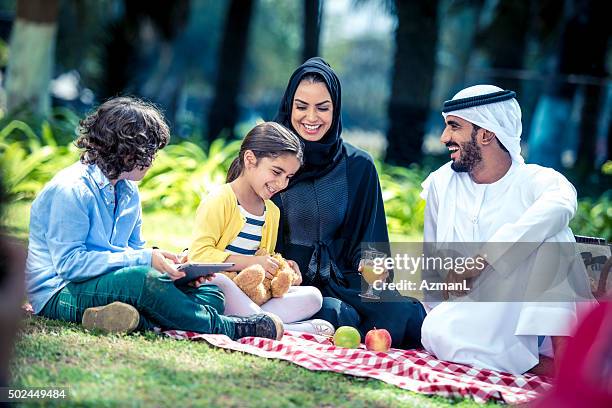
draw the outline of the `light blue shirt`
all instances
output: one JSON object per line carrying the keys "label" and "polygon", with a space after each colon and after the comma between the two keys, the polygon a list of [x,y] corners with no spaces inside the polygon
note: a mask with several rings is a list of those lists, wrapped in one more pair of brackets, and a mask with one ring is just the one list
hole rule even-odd
{"label": "light blue shirt", "polygon": [[150,266],[152,249],[144,249],[145,242],[141,238],[142,213],[137,185],[133,181],[119,180],[114,187],[96,165],[88,165],[78,162],[59,172],[42,190],[32,204],[30,222],[28,255],[26,267],[26,285],[29,299],[35,312],[39,313],[51,297],[70,282],[80,282],[124,267],[135,266]]}

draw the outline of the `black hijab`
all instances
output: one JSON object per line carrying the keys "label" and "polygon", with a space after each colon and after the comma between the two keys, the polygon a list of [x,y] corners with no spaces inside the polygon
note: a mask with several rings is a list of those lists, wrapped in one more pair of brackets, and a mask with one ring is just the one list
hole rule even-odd
{"label": "black hijab", "polygon": [[294,71],[289,81],[277,114],[274,120],[279,123],[299,134],[293,127],[291,123],[291,117],[294,95],[302,79],[308,74],[315,73],[322,77],[330,94],[333,106],[333,118],[330,128],[321,140],[314,142],[301,139],[304,144],[304,164],[300,170],[290,181],[290,185],[302,180],[321,177],[329,172],[342,159],[343,143],[341,137],[342,128],[341,113],[341,85],[339,79],[328,63],[318,56],[308,60]]}

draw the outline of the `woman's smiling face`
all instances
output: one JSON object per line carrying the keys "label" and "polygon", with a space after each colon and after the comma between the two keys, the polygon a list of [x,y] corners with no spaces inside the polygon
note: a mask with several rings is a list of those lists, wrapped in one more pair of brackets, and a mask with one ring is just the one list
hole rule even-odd
{"label": "woman's smiling face", "polygon": [[302,81],[298,86],[294,96],[291,117],[291,123],[296,132],[305,140],[310,141],[317,141],[321,140],[330,128],[333,120],[333,106],[330,94],[325,84],[321,82],[314,83],[307,81]]}

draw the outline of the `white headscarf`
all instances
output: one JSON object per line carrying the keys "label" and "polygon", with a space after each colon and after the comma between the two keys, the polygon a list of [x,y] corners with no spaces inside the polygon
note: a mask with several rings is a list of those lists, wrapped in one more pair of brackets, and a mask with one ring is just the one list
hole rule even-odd
{"label": "white headscarf", "polygon": [[[468,121],[478,126],[494,133],[502,144],[510,153],[512,160],[522,164],[524,160],[521,154],[520,138],[522,133],[521,114],[521,110],[517,100],[513,98],[509,100],[461,109],[442,114],[445,119],[449,115],[456,116]],[[503,91],[501,88],[491,85],[476,85],[464,89],[458,92],[452,99],[453,100],[482,95]]]}
{"label": "white headscarf", "polygon": [[[520,138],[522,131],[520,107],[515,98],[509,100],[456,110],[443,114],[445,120],[448,115],[459,117],[494,133],[510,154],[513,161],[521,166],[525,162],[521,155]],[[458,180],[461,174],[452,170],[449,162],[437,171],[430,174],[422,184],[423,190],[420,195],[426,201],[434,176],[437,180],[439,205],[438,214],[444,214],[437,219],[436,238],[437,242],[448,242],[452,239],[453,233]],[[451,99],[455,100],[503,91],[501,88],[491,85],[476,85],[460,91]]]}

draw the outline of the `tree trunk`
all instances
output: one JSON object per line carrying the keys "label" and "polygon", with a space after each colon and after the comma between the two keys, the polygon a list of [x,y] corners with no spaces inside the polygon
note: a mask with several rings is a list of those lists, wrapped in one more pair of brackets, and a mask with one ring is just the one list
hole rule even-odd
{"label": "tree trunk", "polygon": [[127,9],[125,13],[119,20],[111,23],[107,30],[108,35],[103,46],[103,56],[102,60],[103,74],[96,91],[98,98],[104,100],[119,95],[123,94],[126,90],[130,81],[138,67],[139,56],[137,48],[135,45],[139,24],[136,16],[129,15]]}
{"label": "tree trunk", "polygon": [[575,166],[580,182],[586,182],[595,169],[596,155],[596,143],[599,116],[605,103],[604,98],[605,94],[606,60],[608,41],[610,31],[607,22],[606,8],[603,0],[587,1],[583,0],[576,3],[576,12],[568,24],[563,49],[563,71],[567,71],[581,75],[586,75],[593,83],[584,85],[584,102],[581,109],[578,139],[577,159]]}
{"label": "tree trunk", "polygon": [[516,71],[523,69],[523,64],[527,42],[528,24],[530,20],[530,7],[528,2],[512,0],[499,0],[493,18],[488,26],[478,34],[477,42],[482,48],[487,58],[491,72],[491,83],[505,89],[520,91],[521,80],[517,76]]}
{"label": "tree trunk", "polygon": [[[552,50],[557,48],[564,14],[564,7],[556,0],[537,0],[530,3],[528,30],[526,37],[526,48],[523,60],[523,69],[527,72],[544,72],[550,69]],[[521,82],[521,87],[518,91],[522,113],[523,132],[521,137],[523,143],[530,143],[531,130],[538,126],[535,115],[537,111],[541,109],[540,98],[545,90],[545,82],[538,78],[531,78],[527,77]]]}
{"label": "tree trunk", "polygon": [[601,111],[601,107],[605,105],[604,101],[605,89],[602,85],[585,85],[584,90],[584,102],[582,106],[579,130],[579,139],[575,165],[578,175],[580,181],[588,181],[589,176],[595,173],[596,153],[596,142],[598,131],[599,115]]}
{"label": "tree trunk", "polygon": [[[572,131],[573,127],[568,125],[568,118],[572,117],[573,96],[575,91],[575,85],[566,83],[559,70],[559,51],[563,42],[563,34],[567,10],[559,4],[558,0],[538,0],[532,4],[531,27],[530,38],[536,51],[530,54],[540,56],[526,61],[530,68],[542,74],[545,79],[541,81],[526,81],[521,97],[520,102],[523,113],[523,129],[522,142],[528,141],[528,161],[532,163],[561,170],[563,166],[562,159],[562,154],[570,145],[573,135]],[[551,60],[556,61],[553,68],[550,63]]]}
{"label": "tree trunk", "polygon": [[442,9],[440,23],[438,53],[439,58],[437,65],[431,102],[434,107],[440,107],[444,101],[450,99],[456,92],[465,87],[467,68],[478,26],[478,20],[482,6],[482,0],[466,0],[462,1],[450,0],[443,0],[440,5]]}
{"label": "tree trunk", "polygon": [[604,160],[612,160],[612,120],[608,120],[608,147],[606,150],[606,159]]}
{"label": "tree trunk", "polygon": [[13,26],[10,42],[10,56],[7,71],[6,85],[7,101],[7,111],[12,112],[23,109],[31,111],[36,114],[47,115],[51,107],[49,91],[49,84],[53,74],[56,35],[57,29],[57,19],[59,4],[59,0],[17,0],[16,20]]}
{"label": "tree trunk", "polygon": [[308,59],[319,55],[319,44],[322,10],[322,0],[303,0],[304,10],[304,26],[302,60],[305,61]]}
{"label": "tree trunk", "polygon": [[[605,65],[609,29],[606,23],[606,10],[603,0],[578,0],[568,4],[565,20],[561,32],[557,70],[549,76],[545,92],[541,99],[548,98],[566,102],[567,106],[575,102],[577,90],[581,86],[583,93],[583,99],[577,131],[578,140],[564,140],[564,135],[576,125],[569,114],[561,115],[551,109],[543,114],[545,126],[541,126],[539,132],[532,132],[533,144],[530,139],[530,160],[545,165],[552,159],[557,161],[562,149],[577,145],[577,154],[574,166],[578,180],[584,187],[590,175],[594,174],[594,167],[596,160],[596,144],[598,119],[604,105],[605,79],[606,74]],[[554,151],[544,153],[535,151],[547,146],[555,146]]]}
{"label": "tree trunk", "polygon": [[[147,3],[136,0],[124,0],[124,12],[120,19],[112,23],[108,29],[107,41],[104,45],[103,68],[104,75],[98,90],[99,99],[105,99],[125,93],[143,94],[150,98],[157,96],[148,91],[143,91],[143,87],[148,86],[147,82],[156,79],[147,77],[141,73],[149,71],[151,66],[157,64],[168,64],[172,62],[164,59],[173,55],[172,42],[180,31],[184,29],[189,16],[190,6],[190,0],[176,0],[172,2],[167,2],[163,0],[151,0]],[[155,61],[150,60],[151,56],[143,53],[142,48],[143,41],[141,31],[143,24],[146,20],[151,22],[158,36],[156,47],[161,55],[154,57]],[[156,72],[154,66],[153,76]]]}
{"label": "tree trunk", "polygon": [[437,35],[437,0],[404,1],[396,0],[395,5],[398,20],[395,35],[395,51],[391,93],[388,107],[389,125],[387,139],[386,161],[400,165],[407,165],[420,160],[422,143],[426,128],[427,119],[430,109],[430,100],[433,84]]}
{"label": "tree trunk", "polygon": [[223,132],[229,137],[234,137],[234,130],[239,114],[237,101],[242,81],[244,64],[246,59],[250,24],[254,6],[254,0],[232,0],[229,6],[218,60],[217,77],[215,84],[215,95],[210,108],[208,118],[208,132],[204,142],[209,144]]}

